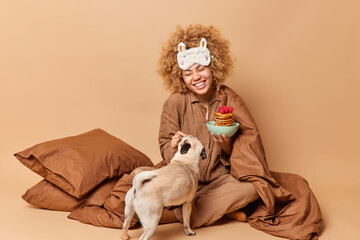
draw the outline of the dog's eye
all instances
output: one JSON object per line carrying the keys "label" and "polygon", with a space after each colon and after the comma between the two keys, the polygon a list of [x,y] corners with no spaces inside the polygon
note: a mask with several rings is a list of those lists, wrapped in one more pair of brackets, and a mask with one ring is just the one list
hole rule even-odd
{"label": "dog's eye", "polygon": [[184,141],[184,142],[181,147],[180,152],[180,154],[185,154],[187,153],[191,146],[189,142],[188,141]]}

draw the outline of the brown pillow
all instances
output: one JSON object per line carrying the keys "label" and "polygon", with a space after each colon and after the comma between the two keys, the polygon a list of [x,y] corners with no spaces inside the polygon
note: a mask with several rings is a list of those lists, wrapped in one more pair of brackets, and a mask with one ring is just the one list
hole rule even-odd
{"label": "brown pillow", "polygon": [[21,197],[28,203],[37,207],[46,209],[62,211],[71,211],[83,205],[98,205],[100,206],[104,204],[105,200],[109,197],[112,190],[119,178],[115,177],[108,180],[101,184],[88,194],[82,198],[78,199],[70,195],[51,183],[44,179],[34,186],[26,191],[26,193]]}
{"label": "brown pillow", "polygon": [[[122,228],[123,223],[125,218],[124,212],[125,204],[125,196],[127,192],[132,186],[133,175],[124,174],[121,178],[116,184],[113,188],[107,199],[101,204],[91,204],[87,203],[83,205],[77,209],[71,212],[71,213],[68,217],[72,219],[77,220],[83,223],[91,224],[97,226],[107,227],[112,228]],[[133,227],[138,221],[136,214],[135,214],[130,223],[130,227]]]}
{"label": "brown pillow", "polygon": [[14,155],[20,162],[50,182],[76,198],[81,198],[104,180],[130,172],[137,167],[142,166],[154,166],[148,157],[123,141],[109,134],[101,129],[96,129],[79,135],[50,141],[38,144]]}

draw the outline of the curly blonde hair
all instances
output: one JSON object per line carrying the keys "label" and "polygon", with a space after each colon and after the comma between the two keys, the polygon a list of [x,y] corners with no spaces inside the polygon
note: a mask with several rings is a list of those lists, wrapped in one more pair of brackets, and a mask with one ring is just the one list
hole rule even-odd
{"label": "curly blonde hair", "polygon": [[171,34],[167,42],[163,44],[158,65],[158,72],[163,79],[165,88],[172,93],[177,92],[185,93],[190,91],[185,84],[182,77],[182,72],[177,62],[178,44],[182,41],[187,47],[187,49],[200,46],[199,45],[201,38],[205,38],[207,42],[207,48],[209,49],[212,59],[209,66],[213,75],[213,83],[215,88],[218,90],[232,71],[233,67],[233,58],[230,49],[230,43],[221,34],[218,29],[211,25],[207,26],[197,24],[199,25],[190,25],[184,29],[180,26],[177,27],[176,31]]}

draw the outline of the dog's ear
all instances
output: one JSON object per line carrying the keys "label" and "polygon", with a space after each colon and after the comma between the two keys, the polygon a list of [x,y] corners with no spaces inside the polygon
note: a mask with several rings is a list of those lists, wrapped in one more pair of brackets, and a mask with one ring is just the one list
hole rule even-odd
{"label": "dog's ear", "polygon": [[191,145],[188,141],[184,141],[184,142],[181,147],[180,152],[181,155],[186,154],[190,148],[191,146]]}
{"label": "dog's ear", "polygon": [[205,148],[203,148],[200,155],[201,155],[202,159],[206,159],[207,157],[205,150]]}

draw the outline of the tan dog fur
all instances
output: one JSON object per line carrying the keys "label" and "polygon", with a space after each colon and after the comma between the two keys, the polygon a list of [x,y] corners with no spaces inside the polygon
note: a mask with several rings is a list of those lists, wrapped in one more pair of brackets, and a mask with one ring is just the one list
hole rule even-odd
{"label": "tan dog fur", "polygon": [[137,214],[143,227],[143,233],[139,240],[148,240],[153,234],[158,224],[164,207],[182,205],[184,231],[186,235],[195,235],[195,233],[190,227],[191,202],[195,195],[197,189],[199,174],[199,162],[201,158],[206,158],[204,148],[200,141],[195,136],[184,136],[178,146],[178,151],[168,165],[159,169],[151,171],[143,171],[135,176],[133,182],[133,187],[127,192],[125,200],[126,204],[125,209],[125,219],[121,239],[125,240],[130,238],[128,231],[130,221],[135,213]]}

